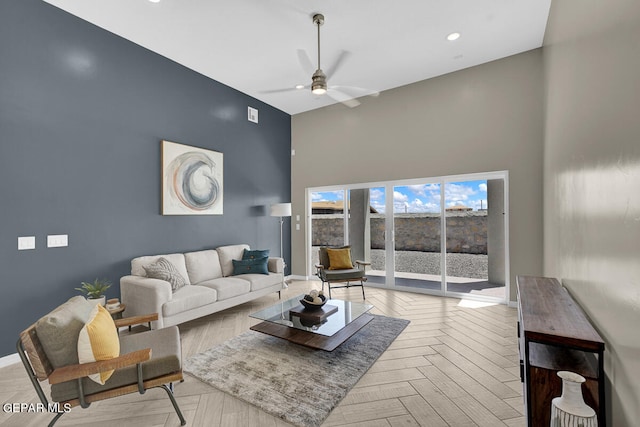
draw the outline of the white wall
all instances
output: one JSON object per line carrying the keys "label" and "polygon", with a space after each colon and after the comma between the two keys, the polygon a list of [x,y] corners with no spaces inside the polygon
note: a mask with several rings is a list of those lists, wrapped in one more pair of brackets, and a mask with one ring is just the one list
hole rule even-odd
{"label": "white wall", "polygon": [[637,426],[640,419],[640,92],[640,3],[636,0],[563,0],[553,2],[545,40],[544,55],[546,97],[545,101],[544,216],[544,275],[559,277],[585,310],[605,341],[605,370],[609,384],[607,388],[609,427]]}
{"label": "white wall", "polygon": [[[292,266],[294,275],[306,275],[305,255],[305,189],[311,187],[508,170],[510,181],[510,245],[512,274],[540,275],[542,271],[542,140],[543,120],[542,55],[540,49],[385,92],[378,98],[364,98],[361,106],[353,109],[338,105],[292,116],[292,147],[296,153],[292,160]],[[295,215],[301,216],[301,230],[295,231]],[[515,281],[512,276],[510,296],[515,301]]]}

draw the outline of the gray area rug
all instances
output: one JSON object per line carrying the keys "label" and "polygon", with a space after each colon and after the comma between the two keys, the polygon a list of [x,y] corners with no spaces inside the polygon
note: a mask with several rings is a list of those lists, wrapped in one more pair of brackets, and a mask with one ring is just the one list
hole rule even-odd
{"label": "gray area rug", "polygon": [[375,315],[373,320],[332,352],[311,349],[254,331],[248,331],[222,344],[187,359],[184,363],[184,370],[204,382],[258,407],[275,416],[300,427],[319,426],[363,375],[410,322],[407,320]]}

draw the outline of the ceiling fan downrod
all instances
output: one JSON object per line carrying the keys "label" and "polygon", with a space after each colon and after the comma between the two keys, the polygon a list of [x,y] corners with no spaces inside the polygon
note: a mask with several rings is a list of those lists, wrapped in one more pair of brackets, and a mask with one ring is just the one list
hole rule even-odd
{"label": "ceiling fan downrod", "polygon": [[312,76],[312,80],[311,89],[312,93],[316,95],[322,95],[326,93],[327,87],[326,76],[322,70],[320,64],[320,26],[324,24],[324,15],[318,13],[313,16],[313,22],[317,27],[317,45],[318,67]]}

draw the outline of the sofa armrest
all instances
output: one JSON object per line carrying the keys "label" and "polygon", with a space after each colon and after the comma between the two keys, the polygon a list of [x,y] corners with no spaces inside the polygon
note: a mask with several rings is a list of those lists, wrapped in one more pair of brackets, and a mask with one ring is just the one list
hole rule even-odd
{"label": "sofa armrest", "polygon": [[126,317],[145,315],[149,313],[158,313],[158,320],[151,325],[155,329],[163,327],[162,308],[164,304],[172,299],[171,283],[162,280],[130,275],[120,278],[120,290],[122,301],[126,306]]}
{"label": "sofa armrest", "polygon": [[283,258],[277,257],[270,257],[268,260],[268,271],[272,272],[273,273],[284,273],[284,262]]}

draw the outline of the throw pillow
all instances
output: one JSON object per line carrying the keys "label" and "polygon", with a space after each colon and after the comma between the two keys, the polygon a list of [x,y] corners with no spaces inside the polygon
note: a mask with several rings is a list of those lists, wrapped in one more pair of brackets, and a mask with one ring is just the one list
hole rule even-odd
{"label": "throw pillow", "polygon": [[319,263],[324,266],[325,269],[329,269],[330,265],[330,262],[327,251],[329,249],[342,249],[349,248],[352,246],[348,245],[343,245],[345,246],[336,246],[332,247],[326,246],[321,246],[319,249]]}
{"label": "throw pillow", "polygon": [[[107,310],[99,304],[96,304],[87,322],[80,332],[77,345],[78,359],[80,363],[87,363],[111,359],[119,356],[120,352],[120,346],[117,329],[111,316]],[[99,384],[103,385],[110,378],[114,371],[111,370],[89,375],[89,378]]]}
{"label": "throw pillow", "polygon": [[268,275],[268,257],[267,256],[255,259],[239,260],[232,260],[233,264],[233,275],[248,274],[263,274]]}
{"label": "throw pillow", "polygon": [[339,249],[327,249],[327,253],[329,258],[329,270],[334,270],[349,269],[353,268],[351,257],[350,248],[343,248]]}
{"label": "throw pillow", "polygon": [[270,250],[269,249],[263,250],[249,250],[245,249],[243,255],[243,260],[252,259],[258,259],[266,257],[269,257]]}
{"label": "throw pillow", "polygon": [[170,282],[173,292],[186,285],[186,281],[173,264],[165,258],[161,257],[154,263],[148,266],[144,266],[147,277],[163,280]]}

